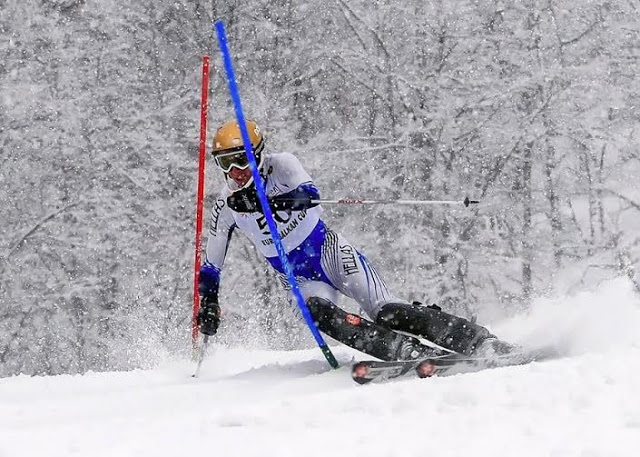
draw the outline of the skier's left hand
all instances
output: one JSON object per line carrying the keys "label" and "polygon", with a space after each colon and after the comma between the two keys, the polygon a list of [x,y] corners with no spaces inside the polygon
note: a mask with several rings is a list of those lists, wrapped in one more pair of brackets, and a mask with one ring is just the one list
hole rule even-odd
{"label": "skier's left hand", "polygon": [[[279,211],[290,210],[299,211],[317,206],[317,203],[312,203],[313,200],[320,198],[315,187],[311,188],[303,185],[288,193],[269,198],[269,204],[272,211]],[[227,199],[227,203],[232,210],[242,213],[246,213],[263,212],[254,186],[234,192]]]}
{"label": "skier's left hand", "polygon": [[270,199],[270,206],[273,211],[278,211],[289,210],[300,211],[307,208],[314,206],[311,202],[311,197],[305,194],[301,194],[294,197],[288,197],[285,195],[277,196]]}
{"label": "skier's left hand", "polygon": [[302,185],[294,190],[287,193],[270,198],[270,206],[273,211],[286,210],[302,211],[302,210],[317,206],[317,203],[312,203],[312,201],[319,198],[318,192],[314,187],[307,185]]}

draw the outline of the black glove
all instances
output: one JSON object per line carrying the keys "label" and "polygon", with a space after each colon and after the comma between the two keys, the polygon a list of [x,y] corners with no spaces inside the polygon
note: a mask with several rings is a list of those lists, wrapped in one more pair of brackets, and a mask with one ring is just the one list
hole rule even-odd
{"label": "black glove", "polygon": [[262,212],[262,209],[260,205],[255,187],[251,186],[250,188],[239,190],[230,195],[227,199],[228,206],[235,211],[241,213],[247,213]]}
{"label": "black glove", "polygon": [[312,196],[303,189],[299,188],[295,190],[282,195],[277,196],[270,199],[270,206],[273,211],[290,210],[299,211],[316,206],[317,206],[317,203],[312,203]]}
{"label": "black glove", "polygon": [[201,332],[205,335],[215,335],[220,323],[220,317],[221,311],[218,303],[217,298],[204,296],[201,299],[199,311],[197,317],[197,323]]}

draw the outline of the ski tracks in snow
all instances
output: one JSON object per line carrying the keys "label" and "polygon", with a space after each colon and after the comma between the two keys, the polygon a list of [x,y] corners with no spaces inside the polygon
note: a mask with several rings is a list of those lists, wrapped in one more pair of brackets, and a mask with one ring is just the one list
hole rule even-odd
{"label": "ski tracks in snow", "polygon": [[[435,454],[442,456],[635,456],[640,443],[640,399],[636,387],[640,374],[640,350],[628,349],[442,378],[425,379],[402,379],[382,385],[359,386],[351,381],[347,367],[329,372],[316,350],[287,353],[259,353],[232,351],[207,360],[200,379],[189,378],[191,364],[179,363],[155,370],[41,378],[17,377],[0,380],[0,456],[180,456],[193,453],[241,456],[421,456]],[[350,361],[350,352],[338,350],[341,362]],[[231,359],[240,359],[233,369]],[[286,361],[275,363],[278,356]]]}
{"label": "ski tracks in snow", "polygon": [[[640,316],[639,302],[619,284],[594,294],[564,300],[562,309],[551,306],[504,324],[501,332],[527,336],[528,342],[557,343],[569,357],[549,361],[440,378],[423,379],[407,378],[377,385],[356,385],[350,378],[349,365],[355,353],[344,347],[334,348],[343,368],[330,371],[319,350],[279,352],[216,349],[204,362],[200,378],[192,378],[194,363],[172,362],[152,370],[115,373],[91,373],[81,376],[30,377],[24,376],[0,379],[0,457],[89,457],[161,457],[193,455],[252,457],[426,456],[523,457],[635,457],[640,449],[640,347],[637,338]],[[603,315],[602,303],[609,303],[608,311],[617,312],[615,319]],[[588,336],[589,332],[601,343],[596,345]]]}

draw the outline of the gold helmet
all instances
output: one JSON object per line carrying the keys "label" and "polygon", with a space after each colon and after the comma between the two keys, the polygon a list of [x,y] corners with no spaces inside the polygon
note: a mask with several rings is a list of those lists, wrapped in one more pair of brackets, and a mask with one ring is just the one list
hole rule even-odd
{"label": "gold helmet", "polygon": [[[227,175],[233,166],[241,169],[246,169],[249,165],[245,152],[241,133],[238,122],[234,120],[226,122],[218,128],[214,136],[212,153],[215,159],[217,166],[220,167]],[[246,125],[258,168],[261,168],[263,160],[264,138],[256,122],[247,119]]]}

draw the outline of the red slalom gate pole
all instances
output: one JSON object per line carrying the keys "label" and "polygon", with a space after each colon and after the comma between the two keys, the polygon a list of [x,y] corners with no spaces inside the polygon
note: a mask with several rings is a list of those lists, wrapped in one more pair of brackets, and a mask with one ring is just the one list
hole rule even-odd
{"label": "red slalom gate pole", "polygon": [[204,184],[205,173],[207,112],[208,103],[209,77],[209,56],[203,56],[202,82],[201,105],[200,130],[199,153],[198,179],[196,205],[196,223],[195,246],[194,278],[193,289],[193,308],[191,332],[192,336],[192,346],[194,350],[198,348],[198,333],[197,316],[199,309],[199,274],[201,263],[201,258],[203,214]]}

